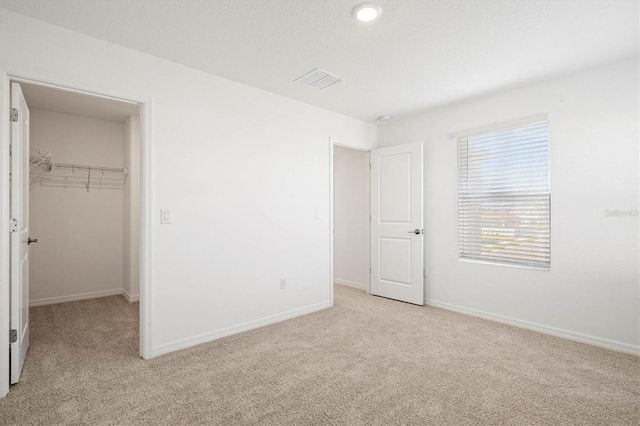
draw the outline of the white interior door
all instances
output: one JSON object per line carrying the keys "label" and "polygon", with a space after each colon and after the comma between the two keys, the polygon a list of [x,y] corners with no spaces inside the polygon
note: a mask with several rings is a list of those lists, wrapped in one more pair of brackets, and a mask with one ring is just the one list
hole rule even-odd
{"label": "white interior door", "polygon": [[385,297],[420,305],[424,305],[423,257],[423,144],[417,143],[372,150],[371,157],[371,294]]}
{"label": "white interior door", "polygon": [[17,121],[11,121],[11,202],[12,225],[11,234],[11,329],[17,333],[16,341],[11,343],[11,357],[10,380],[11,384],[19,382],[20,376],[29,344],[29,192],[29,111],[19,83],[13,82],[11,86],[11,102],[12,112],[18,111]]}

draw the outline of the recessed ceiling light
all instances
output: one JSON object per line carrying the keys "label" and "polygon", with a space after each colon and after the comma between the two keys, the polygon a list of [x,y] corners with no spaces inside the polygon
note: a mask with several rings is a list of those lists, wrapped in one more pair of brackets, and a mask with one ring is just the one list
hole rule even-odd
{"label": "recessed ceiling light", "polygon": [[371,2],[365,2],[358,5],[353,9],[352,14],[354,18],[362,22],[369,22],[375,20],[381,13],[381,5]]}

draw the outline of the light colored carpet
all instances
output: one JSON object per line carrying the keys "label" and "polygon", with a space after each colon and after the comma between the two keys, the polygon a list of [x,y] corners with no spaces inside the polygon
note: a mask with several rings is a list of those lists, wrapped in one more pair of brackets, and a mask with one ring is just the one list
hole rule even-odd
{"label": "light colored carpet", "polygon": [[336,285],[336,302],[333,308],[146,361],[137,358],[137,304],[128,304],[121,296],[32,308],[32,341],[22,379],[0,403],[0,424],[258,424],[281,425],[433,424],[452,425],[475,424],[561,424],[640,425],[640,358],[437,309],[415,306],[367,295],[361,291]]}

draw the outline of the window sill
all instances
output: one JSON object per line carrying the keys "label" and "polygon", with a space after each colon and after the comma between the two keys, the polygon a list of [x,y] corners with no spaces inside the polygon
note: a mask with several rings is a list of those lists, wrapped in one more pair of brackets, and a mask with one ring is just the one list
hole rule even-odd
{"label": "window sill", "polygon": [[508,264],[506,263],[492,262],[474,259],[460,258],[457,259],[461,262],[468,263],[482,264],[486,265],[508,267],[512,268],[527,269],[534,270],[545,271],[549,272],[551,268],[549,267],[545,267],[525,265]]}

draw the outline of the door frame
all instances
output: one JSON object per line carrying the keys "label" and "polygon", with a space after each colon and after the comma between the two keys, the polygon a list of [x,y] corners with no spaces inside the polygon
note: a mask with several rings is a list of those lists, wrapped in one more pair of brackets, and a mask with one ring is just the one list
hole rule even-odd
{"label": "door frame", "polygon": [[[334,150],[335,146],[338,146],[364,152],[370,153],[371,149],[352,145],[335,141],[329,138],[330,155],[329,174],[329,188],[330,192],[329,201],[329,207],[330,211],[329,216],[330,228],[329,226],[330,242],[330,281],[329,285],[330,291],[330,306],[333,307],[334,301],[334,232]],[[368,253],[369,265],[371,266],[370,252],[371,240],[371,231],[369,225],[368,229],[369,241],[369,249]],[[369,274],[366,284],[366,293],[370,295],[371,279],[371,274]],[[369,193],[370,191],[370,184],[369,186]]]}
{"label": "door frame", "polygon": [[9,238],[3,238],[9,235],[9,224],[11,212],[9,208],[10,194],[9,174],[10,166],[9,150],[10,140],[10,127],[8,118],[10,109],[10,82],[26,83],[43,86],[126,102],[139,104],[140,110],[140,172],[141,192],[140,257],[140,315],[139,328],[140,340],[139,345],[141,358],[148,359],[152,357],[152,277],[152,258],[150,209],[152,205],[152,192],[151,183],[152,169],[150,147],[152,139],[152,120],[153,98],[142,99],[134,96],[106,93],[100,89],[76,86],[72,83],[48,79],[34,78],[0,69],[1,82],[0,91],[1,100],[0,107],[0,135],[1,139],[0,154],[0,197],[2,201],[2,208],[0,214],[0,231],[4,237],[0,239],[0,399],[9,393],[10,374],[9,367],[10,293],[9,258],[10,249]]}

